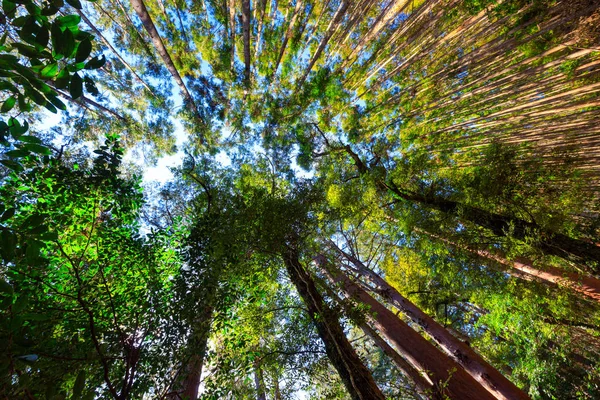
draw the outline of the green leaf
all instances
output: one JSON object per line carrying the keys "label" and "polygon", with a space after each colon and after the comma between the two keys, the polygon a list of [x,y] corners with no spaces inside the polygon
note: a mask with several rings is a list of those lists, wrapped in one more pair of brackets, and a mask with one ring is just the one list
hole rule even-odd
{"label": "green leaf", "polygon": [[66,111],[67,108],[65,104],[59,99],[57,97],[50,94],[48,95],[46,95],[46,97],[52,105],[61,110]]}
{"label": "green leaf", "polygon": [[0,112],[5,113],[10,111],[14,106],[16,102],[16,98],[13,96],[12,96],[5,100],[3,104],[0,108]]}
{"label": "green leaf", "polygon": [[56,21],[52,23],[51,30],[51,40],[53,49],[52,50],[52,55],[55,60],[59,60],[64,57],[64,53],[62,50],[62,44],[63,36],[61,27]]}
{"label": "green leaf", "polygon": [[25,94],[37,104],[44,107],[47,101],[43,95],[37,91],[33,89],[26,89]]}
{"label": "green leaf", "polygon": [[28,306],[29,302],[27,295],[23,294],[21,294],[17,299],[14,304],[12,308],[12,312],[15,313],[19,313],[21,312]]}
{"label": "green leaf", "polygon": [[78,399],[80,398],[82,393],[85,386],[86,374],[85,370],[81,370],[78,374],[75,380],[75,382],[73,388],[73,394],[72,399]]}
{"label": "green leaf", "polygon": [[29,229],[37,227],[43,223],[44,222],[44,218],[42,215],[38,214],[34,214],[26,218],[21,224],[21,228],[24,229]]}
{"label": "green leaf", "polygon": [[23,146],[26,150],[39,154],[45,155],[49,155],[51,154],[51,150],[46,146],[39,144],[32,143],[28,143]]}
{"label": "green leaf", "polygon": [[13,217],[16,211],[16,208],[10,208],[5,211],[4,212],[0,218],[0,222],[3,222]]}
{"label": "green leaf", "polygon": [[28,231],[32,234],[42,234],[47,232],[48,231],[48,227],[45,225],[40,225],[38,226],[33,228]]}
{"label": "green leaf", "polygon": [[37,237],[41,240],[46,241],[56,241],[58,238],[58,234],[55,232],[46,232]]}
{"label": "green leaf", "polygon": [[30,104],[26,102],[26,97],[21,94],[19,94],[18,97],[18,102],[20,111],[24,112],[28,112],[31,111],[32,108]]}
{"label": "green leaf", "polygon": [[70,81],[70,77],[69,73],[67,69],[62,69],[59,73],[55,80],[55,86],[59,89],[63,89],[68,87]]}
{"label": "green leaf", "polygon": [[83,90],[83,83],[81,77],[76,73],[72,75],[71,81],[69,87],[69,91],[73,99],[76,99],[82,96]]}
{"label": "green leaf", "polygon": [[61,48],[63,53],[66,58],[71,58],[75,49],[76,43],[73,35],[71,31],[67,29],[63,33],[62,31],[61,44]]}
{"label": "green leaf", "polygon": [[100,55],[102,56],[97,56],[89,60],[85,65],[85,69],[96,69],[100,68],[105,64],[106,60],[104,55]]}
{"label": "green leaf", "polygon": [[13,261],[12,260],[14,257],[15,249],[17,241],[15,235],[11,232],[7,230],[0,231],[0,241],[1,245],[0,248],[0,252],[2,255],[5,262]]}
{"label": "green leaf", "polygon": [[40,256],[40,251],[44,243],[36,240],[32,240],[28,242],[26,250],[25,255],[28,260],[30,265],[33,265],[37,260]]}
{"label": "green leaf", "polygon": [[[56,17],[56,21],[62,26],[60,27],[69,27],[78,26],[82,18],[78,15],[73,14],[71,15],[62,16],[57,18]],[[81,9],[81,5],[80,7],[74,7],[76,8]]]}
{"label": "green leaf", "polygon": [[41,144],[42,142],[40,139],[34,136],[27,135],[25,136],[21,136],[20,139],[22,142],[29,143]]}
{"label": "green leaf", "polygon": [[86,91],[90,93],[95,96],[99,95],[99,92],[94,82],[90,78],[86,76],[84,79]]}
{"label": "green leaf", "polygon": [[4,279],[0,278],[0,292],[7,293],[5,294],[11,295],[13,294],[13,290],[12,285],[11,285],[7,282]]}
{"label": "green leaf", "polygon": [[55,61],[54,63],[49,64],[42,69],[40,75],[44,78],[51,78],[55,77],[58,73],[58,65]]}
{"label": "green leaf", "polygon": [[24,56],[31,58],[37,58],[40,54],[38,50],[35,47],[21,43],[12,43],[12,46],[18,50],[18,52]]}
{"label": "green leaf", "polygon": [[6,156],[14,158],[20,158],[25,157],[29,155],[29,152],[25,151],[26,150],[18,149],[20,150],[15,150],[7,151],[5,154]]}
{"label": "green leaf", "polygon": [[22,166],[22,165],[15,161],[11,160],[0,160],[1,165],[2,164],[6,167],[16,172],[20,172],[24,170],[24,169]]}
{"label": "green leaf", "polygon": [[82,6],[79,0],[66,0],[67,3],[77,9],[82,9]]}
{"label": "green leaf", "polygon": [[30,16],[21,16],[16,18],[12,21],[12,25],[16,27],[23,27],[29,17]]}
{"label": "green leaf", "polygon": [[46,26],[42,26],[39,30],[37,34],[35,39],[38,46],[38,50],[41,50],[47,47],[49,41],[50,35],[50,33]]}
{"label": "green leaf", "polygon": [[90,40],[86,39],[79,43],[75,59],[77,63],[82,62],[88,58],[91,53],[92,49],[92,44]]}
{"label": "green leaf", "polygon": [[57,109],[51,102],[47,101],[43,106],[51,112],[55,114],[56,114],[58,110]]}
{"label": "green leaf", "polygon": [[24,134],[28,129],[29,126],[27,121],[24,121],[24,123],[22,126],[15,118],[11,117],[8,122],[9,129],[13,137],[18,140],[20,136]]}
{"label": "green leaf", "polygon": [[7,0],[3,0],[2,2],[2,6],[4,13],[8,18],[13,19],[15,16],[17,5],[16,4],[12,2]]}

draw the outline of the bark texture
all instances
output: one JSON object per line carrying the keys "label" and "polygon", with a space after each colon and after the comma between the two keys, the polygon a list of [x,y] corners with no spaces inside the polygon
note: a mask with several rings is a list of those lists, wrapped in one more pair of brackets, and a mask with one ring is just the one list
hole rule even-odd
{"label": "bark texture", "polygon": [[[445,328],[409,300],[403,296],[393,287],[377,274],[368,268],[358,259],[342,250],[333,243],[329,242],[331,247],[353,264],[355,271],[369,280],[375,285],[377,293],[387,299],[415,323],[419,325],[454,361],[462,366],[466,372],[490,392],[495,398],[508,400],[517,399],[528,399],[529,397],[520,389],[486,361],[469,346],[454,336]],[[352,282],[352,286],[359,286]]]}
{"label": "bark texture", "polygon": [[353,400],[385,400],[384,396],[376,384],[371,374],[362,362],[347,339],[335,313],[327,307],[313,280],[300,263],[297,251],[293,249],[289,249],[283,256],[287,271],[292,282],[295,286],[304,302],[323,342],[329,359],[338,372],[344,384]]}
{"label": "bark texture", "polygon": [[[430,378],[434,387],[433,397],[445,398],[444,396],[458,400],[490,400],[500,398],[492,394],[464,370],[461,365],[456,362],[451,358],[446,356],[438,349],[389,310],[348,278],[342,274],[332,275],[324,269],[325,273],[334,281],[338,283],[347,296],[369,306],[374,315],[369,318],[377,331],[395,345],[403,357],[415,368],[422,373],[426,373]],[[503,397],[509,399],[519,399],[528,397]]]}

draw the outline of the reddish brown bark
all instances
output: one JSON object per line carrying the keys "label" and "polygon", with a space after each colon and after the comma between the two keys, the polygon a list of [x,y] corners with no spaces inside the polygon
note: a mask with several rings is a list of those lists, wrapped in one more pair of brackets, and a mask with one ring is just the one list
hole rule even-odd
{"label": "reddish brown bark", "polygon": [[166,397],[170,399],[194,400],[198,399],[198,392],[200,384],[204,360],[206,353],[207,345],[213,313],[213,307],[207,306],[202,308],[198,316],[192,333],[188,341],[187,346],[190,356],[177,375],[174,390]]}
{"label": "reddish brown bark", "polygon": [[353,400],[385,400],[384,396],[376,384],[369,370],[365,367],[346,337],[336,314],[327,306],[315,285],[314,281],[301,265],[297,251],[290,248],[283,257],[290,279],[295,286],[300,296],[303,300],[316,327],[319,335],[323,342],[329,359],[338,372],[344,384]]}
{"label": "reddish brown bark", "polygon": [[[422,373],[427,374],[435,388],[434,394],[441,397],[446,396],[451,399],[462,400],[479,400],[503,398],[508,399],[519,399],[528,397],[497,397],[492,394],[470,375],[455,361],[451,358],[446,356],[433,345],[365,291],[343,274],[339,273],[333,275],[323,268],[323,272],[333,281],[338,283],[346,295],[369,307],[373,314],[369,318],[375,327],[382,335],[395,345],[402,355],[412,366]],[[323,266],[324,259],[321,255],[319,263]]]}
{"label": "reddish brown bark", "polygon": [[375,343],[394,363],[403,374],[411,380],[412,380],[415,385],[418,392],[423,395],[432,394],[434,390],[434,388],[430,381],[409,363],[371,327],[366,322],[362,322],[359,326],[367,336],[369,336]]}
{"label": "reddish brown bark", "polygon": [[418,231],[452,246],[478,255],[483,258],[494,261],[502,265],[518,271],[526,275],[521,277],[526,278],[530,276],[538,280],[549,284],[561,286],[571,289],[578,294],[596,302],[600,302],[600,280],[596,278],[588,276],[584,276],[573,272],[567,272],[551,266],[546,266],[542,269],[535,267],[532,261],[525,258],[518,258],[510,261],[500,249],[493,252],[487,250],[471,248],[419,229]]}
{"label": "reddish brown bark", "polygon": [[421,327],[454,361],[462,366],[469,375],[489,391],[495,398],[508,400],[517,399],[529,399],[527,395],[486,361],[470,347],[455,337],[447,330],[400,293],[382,278],[368,268],[356,258],[337,247],[334,243],[330,242],[330,246],[353,264],[357,272],[375,284],[377,293],[390,300],[394,306],[401,310],[404,314]]}

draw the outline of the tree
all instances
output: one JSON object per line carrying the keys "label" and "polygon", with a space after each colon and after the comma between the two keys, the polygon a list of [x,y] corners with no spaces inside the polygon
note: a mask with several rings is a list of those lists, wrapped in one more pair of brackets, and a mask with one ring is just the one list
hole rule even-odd
{"label": "tree", "polygon": [[[157,0],[41,1],[3,2],[0,18],[0,193],[0,343],[0,396],[12,398],[185,398],[286,399],[300,396],[332,399],[513,398],[595,398],[600,396],[598,270],[600,259],[598,193],[598,6],[596,2],[387,0],[329,1]],[[184,159],[165,184],[149,184],[144,169],[166,154]]]}

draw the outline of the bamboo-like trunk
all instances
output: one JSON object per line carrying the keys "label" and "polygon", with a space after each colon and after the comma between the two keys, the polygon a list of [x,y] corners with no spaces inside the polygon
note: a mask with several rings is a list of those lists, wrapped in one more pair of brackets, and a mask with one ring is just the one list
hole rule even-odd
{"label": "bamboo-like trunk", "polygon": [[76,11],[80,16],[92,30],[98,36],[117,57],[123,64],[133,75],[144,87],[152,96],[156,98],[155,94],[145,81],[144,81],[130,65],[130,64],[123,59],[123,58],[107,39],[106,39],[93,23],[79,10],[76,9]]}
{"label": "bamboo-like trunk", "polygon": [[525,278],[529,276],[547,284],[556,285],[568,288],[576,293],[596,302],[600,302],[600,279],[588,276],[584,276],[576,273],[563,271],[556,267],[546,266],[542,269],[538,268],[533,265],[532,261],[524,258],[518,258],[514,260],[509,260],[503,252],[498,249],[493,252],[482,249],[475,249],[428,232],[421,229],[416,230],[456,248],[458,248],[476,254],[485,259],[492,260],[504,266],[518,271],[525,274]]}
{"label": "bamboo-like trunk", "polygon": [[184,99],[188,102],[188,106],[201,122],[202,120],[201,115],[193,98],[189,92],[183,80],[173,62],[148,12],[143,0],[131,0],[131,3],[142,23],[144,27],[150,36],[155,47],[158,53],[161,57],[165,65],[179,87],[183,95]]}

